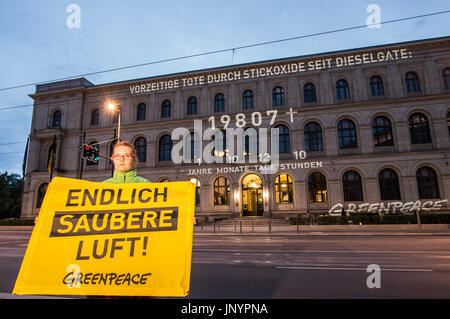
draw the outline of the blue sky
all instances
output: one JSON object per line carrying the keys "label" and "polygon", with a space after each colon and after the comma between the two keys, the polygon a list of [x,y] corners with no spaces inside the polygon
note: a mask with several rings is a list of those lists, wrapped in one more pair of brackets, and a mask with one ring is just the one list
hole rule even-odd
{"label": "blue sky", "polygon": [[[377,4],[381,11],[381,21],[385,21],[450,9],[449,1],[352,1],[348,0],[334,1],[266,1],[262,0],[194,1],[146,1],[24,0],[20,1],[1,1],[0,6],[0,73],[0,88],[44,81],[141,63],[258,43],[365,24],[369,14],[365,11],[370,4]],[[450,13],[385,25],[378,29],[367,28],[296,40],[236,51],[233,57],[234,64],[384,44],[437,37],[450,35]],[[22,161],[27,137],[30,132],[32,107],[0,110],[0,172],[8,171],[21,174]],[[231,51],[219,54],[101,74],[87,77],[88,81],[98,84],[199,69],[229,65],[232,61]],[[13,106],[32,104],[33,100],[27,96],[35,91],[34,85],[22,88],[0,91],[0,109]],[[70,4],[77,4],[81,11],[80,28],[68,28],[66,22],[70,14],[66,10]]]}

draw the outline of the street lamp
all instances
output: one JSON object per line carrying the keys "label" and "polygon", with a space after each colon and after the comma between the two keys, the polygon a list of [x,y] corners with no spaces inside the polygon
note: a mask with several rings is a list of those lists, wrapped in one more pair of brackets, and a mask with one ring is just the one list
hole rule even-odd
{"label": "street lamp", "polygon": [[120,141],[120,134],[121,116],[121,110],[120,106],[115,107],[117,106],[116,105],[112,103],[109,103],[108,105],[108,109],[113,112],[118,112],[118,141]]}

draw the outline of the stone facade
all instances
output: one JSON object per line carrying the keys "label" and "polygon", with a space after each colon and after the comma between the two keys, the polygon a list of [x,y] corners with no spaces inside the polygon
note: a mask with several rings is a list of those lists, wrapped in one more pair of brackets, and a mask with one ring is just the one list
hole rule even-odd
{"label": "stone facade", "polygon": [[[261,215],[274,217],[318,212],[325,213],[336,204],[345,203],[343,181],[344,172],[355,170],[361,176],[362,196],[355,203],[383,203],[380,192],[379,174],[385,167],[397,172],[401,203],[434,200],[444,200],[450,198],[449,135],[450,88],[447,75],[450,71],[450,37],[425,40],[268,61],[174,74],[99,85],[95,85],[83,78],[36,86],[36,93],[30,96],[35,100],[31,131],[23,198],[22,218],[38,215],[39,187],[50,180],[47,165],[49,149],[55,138],[57,146],[54,176],[81,178],[92,181],[103,181],[111,176],[112,168],[108,160],[102,158],[97,165],[87,165],[81,158],[80,146],[84,137],[86,143],[107,141],[113,138],[117,125],[104,106],[110,102],[121,106],[121,139],[134,142],[142,136],[145,140],[145,162],[139,163],[138,174],[155,183],[162,180],[177,181],[196,178],[200,181],[199,204],[196,209],[196,216],[227,215],[241,216],[244,210],[242,180],[251,172],[261,177],[262,187],[257,200],[261,202]],[[243,113],[248,125],[254,112],[260,112],[262,119],[261,127],[271,128],[282,124],[289,129],[289,153],[280,153],[280,164],[309,162],[310,168],[281,166],[277,174],[263,174],[252,164],[175,164],[171,161],[161,161],[159,157],[159,139],[180,126],[194,130],[194,119],[202,119],[203,131],[211,125],[211,116],[219,128],[224,126],[220,120],[223,115],[230,115],[230,128],[235,126],[236,114]],[[423,166],[431,168],[437,176],[438,195],[430,199],[420,198],[416,173]],[[316,151],[306,151],[307,159],[300,161],[292,153],[305,150],[305,125],[315,121],[321,128],[323,149]],[[373,121],[378,115],[388,118],[392,127],[393,145],[374,147]],[[308,192],[308,178],[312,172],[320,172],[326,179],[326,202],[311,202]],[[426,117],[431,141],[412,143],[410,118],[416,112]],[[339,147],[338,124],[343,118],[354,122],[357,142],[354,148]],[[288,174],[292,180],[292,197],[284,203],[276,203],[275,181],[279,174]],[[229,184],[229,203],[225,205],[214,205],[214,182],[220,176],[227,177]],[[374,76],[381,78],[383,94],[375,96],[370,88]],[[254,108],[243,109],[244,92],[252,90],[254,98]],[[225,111],[215,111],[215,98],[220,92],[225,99]],[[305,89],[307,83],[314,83],[316,100],[309,102]],[[187,114],[188,101],[191,96],[197,99],[197,114]],[[348,96],[338,97],[343,92],[336,88],[340,80],[346,80]],[[108,156],[112,142],[99,143],[100,153]],[[162,117],[162,105],[165,100],[170,101],[170,117]],[[277,87],[282,89],[284,104],[274,100],[274,91]],[[140,103],[145,103],[145,117],[138,119],[137,110]],[[278,110],[275,121],[266,113],[272,110]],[[99,110],[98,125],[92,118],[95,109]],[[246,166],[237,173],[229,167]],[[413,82],[408,82],[409,72],[416,76]],[[53,119],[59,110],[60,121]],[[448,210],[445,202],[441,211]],[[413,87],[418,82],[418,91]]]}

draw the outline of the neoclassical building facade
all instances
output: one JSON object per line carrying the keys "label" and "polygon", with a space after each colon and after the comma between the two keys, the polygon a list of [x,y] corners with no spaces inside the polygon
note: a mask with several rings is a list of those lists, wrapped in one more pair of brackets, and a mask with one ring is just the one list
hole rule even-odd
{"label": "neoclassical building facade", "polygon": [[[84,78],[38,85],[33,95],[34,106],[23,197],[22,218],[37,216],[49,180],[48,163],[52,144],[56,143],[53,176],[80,178],[91,181],[104,181],[112,175],[112,165],[108,159],[102,158],[95,164],[82,159],[80,147],[83,143],[95,145],[102,155],[109,156],[118,132],[119,116],[105,107],[110,103],[120,107],[120,138],[134,143],[139,159],[138,174],[153,182],[190,181],[197,183],[196,213],[197,217],[220,216],[257,216],[278,217],[302,214],[327,214],[340,208],[363,211],[376,211],[391,204],[405,212],[418,203],[435,211],[447,212],[450,192],[450,37],[416,41],[222,67],[105,84],[95,85]],[[208,141],[203,134],[212,126],[224,132],[231,128],[254,129],[258,138],[249,134],[241,138],[245,156],[235,153],[238,142],[230,143],[229,137],[212,153],[223,159],[224,163],[207,163],[201,155]],[[200,151],[194,145],[190,163],[178,163],[171,152],[179,141],[172,140],[172,133],[178,128],[204,137]],[[266,170],[274,161],[267,162],[267,157],[273,149],[270,133],[265,147],[262,129],[278,128],[278,147],[279,163],[272,172]],[[194,120],[201,121],[201,130],[196,129]],[[256,161],[250,161],[250,155],[256,150]]]}

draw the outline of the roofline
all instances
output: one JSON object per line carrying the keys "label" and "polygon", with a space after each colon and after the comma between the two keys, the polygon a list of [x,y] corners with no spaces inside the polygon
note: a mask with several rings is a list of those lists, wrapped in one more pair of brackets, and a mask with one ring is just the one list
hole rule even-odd
{"label": "roofline", "polygon": [[[103,87],[119,85],[131,82],[141,82],[141,81],[167,77],[172,77],[190,73],[198,73],[217,70],[227,68],[237,68],[257,64],[269,63],[279,61],[283,61],[295,59],[300,59],[324,55],[340,54],[352,51],[365,50],[377,48],[381,48],[404,45],[420,44],[423,43],[444,40],[450,40],[450,36],[444,36],[442,37],[430,38],[424,39],[393,43],[378,45],[354,48],[341,50],[324,52],[311,54],[266,60],[263,60],[238,64],[220,66],[216,67],[171,73],[158,75],[147,77],[131,79],[119,81],[100,84],[87,87],[85,89],[95,89]],[[39,94],[32,94],[34,95],[40,95]]]}

